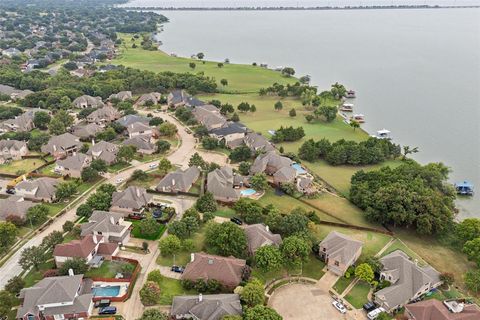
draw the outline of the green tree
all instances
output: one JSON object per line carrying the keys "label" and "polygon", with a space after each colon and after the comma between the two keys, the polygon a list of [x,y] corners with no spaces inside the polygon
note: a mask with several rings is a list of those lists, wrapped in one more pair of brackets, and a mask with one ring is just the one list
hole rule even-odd
{"label": "green tree", "polygon": [[162,256],[172,256],[172,255],[177,253],[181,250],[182,246],[182,244],[180,240],[177,236],[173,235],[167,235],[167,236],[161,239],[159,243],[159,245],[160,251]]}
{"label": "green tree", "polygon": [[411,154],[417,153],[419,152],[419,148],[417,147],[411,147],[406,145],[404,146],[403,147],[403,160],[406,160],[408,155]]}
{"label": "green tree", "polygon": [[142,316],[138,319],[136,320],[168,320],[169,318],[167,314],[163,312],[158,309],[148,309],[143,312]]}
{"label": "green tree", "polygon": [[161,175],[166,175],[173,167],[172,163],[167,159],[166,158],[162,158],[159,162],[158,170]]}
{"label": "green tree", "polygon": [[85,259],[76,257],[75,258],[66,260],[59,269],[59,275],[68,275],[70,268],[74,273],[75,274],[83,274],[87,272],[88,270],[88,266]]}
{"label": "green tree", "polygon": [[196,152],[192,155],[192,156],[189,161],[189,166],[195,166],[200,168],[204,168],[206,167],[206,163],[204,159]]}
{"label": "green tree", "polygon": [[354,130],[354,131],[358,128],[360,128],[360,123],[358,121],[354,120],[350,120],[349,124],[351,128],[352,127]]}
{"label": "green tree", "polygon": [[150,237],[155,235],[158,231],[159,225],[155,219],[151,217],[142,220],[139,224],[140,233],[144,236]]}
{"label": "green tree", "polygon": [[41,245],[44,251],[53,251],[56,245],[62,243],[64,239],[63,235],[61,231],[53,231],[49,234],[42,240]]}
{"label": "green tree", "polygon": [[195,69],[196,65],[194,62],[190,62],[189,65],[189,66],[192,70]]}
{"label": "green tree", "polygon": [[95,159],[91,161],[90,167],[99,172],[107,172],[108,165],[107,164],[104,160],[100,159]]}
{"label": "green tree", "polygon": [[249,160],[252,156],[252,152],[251,152],[250,148],[245,145],[240,145],[242,146],[237,147],[231,151],[230,155],[229,156],[230,159],[235,162],[245,161]]}
{"label": "green tree", "polygon": [[282,317],[273,309],[272,308],[261,305],[257,305],[252,308],[250,308],[246,309],[244,316],[244,320],[282,320]]}
{"label": "green tree", "polygon": [[247,102],[242,102],[237,106],[237,110],[239,110],[241,112],[246,112],[250,111],[250,104]]}
{"label": "green tree", "polygon": [[465,284],[468,289],[475,293],[476,293],[480,292],[480,269],[475,269],[477,270],[472,270],[467,272],[464,277]]}
{"label": "green tree", "polygon": [[31,247],[25,248],[21,253],[21,254],[20,258],[18,262],[21,267],[26,271],[30,269],[32,267],[36,270],[38,271],[41,264],[45,263],[47,259],[45,255],[44,250],[42,247],[38,246],[33,246]]}
{"label": "green tree", "polygon": [[456,225],[455,232],[456,237],[459,238],[462,244],[466,242],[467,241],[480,237],[480,219],[476,218],[467,218]]}
{"label": "green tree", "polygon": [[252,188],[258,191],[262,191],[267,190],[269,186],[268,183],[266,175],[263,173],[258,173],[251,177],[250,182]]}
{"label": "green tree", "polygon": [[336,119],[337,111],[338,111],[336,106],[328,106],[324,105],[315,109],[314,113],[317,117],[322,115],[327,122],[331,122]]}
{"label": "green tree", "polygon": [[202,147],[207,150],[213,150],[219,147],[219,142],[216,138],[207,136],[202,138]]}
{"label": "green tree", "polygon": [[56,188],[55,195],[56,199],[59,201],[66,199],[73,195],[74,195],[77,190],[78,186],[76,182],[72,181],[73,182],[63,182],[58,184]]}
{"label": "green tree", "polygon": [[467,241],[464,245],[463,248],[463,252],[467,255],[468,259],[475,262],[480,268],[480,237],[472,240]]}
{"label": "green tree", "polygon": [[239,165],[239,169],[238,169],[240,174],[246,176],[249,174],[250,166],[251,168],[251,163],[247,162],[241,162]]}
{"label": "green tree", "polygon": [[196,202],[195,206],[198,211],[203,213],[206,212],[215,212],[217,209],[217,204],[212,193],[208,192],[206,192],[206,193],[198,198]]}
{"label": "green tree", "polygon": [[21,276],[15,276],[9,280],[5,286],[5,290],[13,294],[13,295],[17,295],[25,286],[25,282]]}
{"label": "green tree", "polygon": [[92,167],[90,165],[89,167],[85,167],[81,172],[81,177],[82,181],[87,182],[89,182],[97,180],[99,177],[99,172]]}
{"label": "green tree", "polygon": [[119,150],[117,154],[117,158],[120,162],[121,161],[128,163],[133,160],[134,157],[136,152],[136,148],[134,146],[126,145],[122,145],[119,149]]}
{"label": "green tree", "polygon": [[284,263],[282,255],[279,249],[275,246],[270,245],[266,245],[261,247],[257,249],[254,256],[255,264],[258,267],[264,272],[270,272],[268,271],[278,270]]}
{"label": "green tree", "polygon": [[93,211],[93,210],[91,206],[85,203],[86,204],[81,204],[81,205],[77,207],[76,214],[78,216],[89,218]]}
{"label": "green tree", "polygon": [[284,239],[280,249],[284,258],[285,263],[290,266],[295,267],[299,267],[302,262],[307,262],[309,255],[311,251],[309,244],[303,239],[297,236],[291,236]]}
{"label": "green tree", "polygon": [[145,171],[137,169],[132,174],[130,178],[131,181],[147,181],[149,178],[149,176]]}
{"label": "green tree", "polygon": [[230,119],[231,121],[235,122],[239,122],[240,120],[239,115],[237,113],[233,113],[233,114]]}
{"label": "green tree", "polygon": [[164,153],[168,151],[171,147],[171,143],[165,140],[159,140],[156,142],[157,152],[160,153]]}
{"label": "green tree", "polygon": [[310,114],[309,114],[305,115],[305,117],[306,121],[310,123],[314,118],[314,116]]}
{"label": "green tree", "polygon": [[289,77],[293,76],[295,74],[295,70],[291,67],[286,67],[284,68],[283,68],[281,72],[283,76]]}
{"label": "green tree", "polygon": [[150,272],[149,273],[147,277],[147,281],[152,281],[160,285],[163,281],[163,275],[162,275],[160,270],[157,269]]}
{"label": "green tree", "polygon": [[186,239],[188,236],[188,230],[186,225],[184,221],[172,221],[168,226],[168,232],[169,234],[174,235],[181,239]]}
{"label": "green tree", "polygon": [[176,134],[178,130],[175,124],[166,122],[160,125],[158,130],[162,136],[165,136],[170,137]]}
{"label": "green tree", "polygon": [[90,206],[91,208],[95,210],[108,211],[111,205],[111,195],[105,192],[99,191],[98,191],[92,195],[87,199],[86,204]]}
{"label": "green tree", "polygon": [[440,274],[440,279],[443,283],[444,285],[449,286],[453,284],[455,280],[455,278],[453,273],[445,272]]}
{"label": "green tree", "polygon": [[236,257],[242,257],[245,255],[247,247],[247,242],[246,235],[240,227],[231,222],[227,222],[220,224],[214,222],[210,222],[206,225],[205,238],[205,244],[215,253],[224,256],[228,256],[232,255]]}
{"label": "green tree", "polygon": [[281,101],[277,101],[274,105],[274,109],[277,111],[281,111],[283,109],[283,105]]}
{"label": "green tree", "polygon": [[12,223],[10,222],[0,222],[0,250],[4,251],[6,249],[13,244],[16,238],[18,231],[17,227]]}
{"label": "green tree", "polygon": [[27,218],[31,223],[36,224],[44,221],[47,219],[49,211],[48,207],[43,204],[39,204],[28,209],[26,214]]}
{"label": "green tree", "polygon": [[46,130],[48,127],[49,122],[50,124],[51,119],[50,115],[46,112],[42,111],[39,111],[34,114],[34,119],[33,121],[36,127],[42,130]]}
{"label": "green tree", "polygon": [[159,300],[161,291],[159,285],[156,283],[151,281],[147,281],[142,288],[139,293],[141,301],[144,306],[151,306],[157,304]]}
{"label": "green tree", "polygon": [[289,116],[291,117],[295,117],[296,115],[296,111],[293,107],[289,112]]}
{"label": "green tree", "polygon": [[390,320],[391,318],[386,312],[382,312],[377,316],[376,320]]}
{"label": "green tree", "polygon": [[53,135],[60,135],[66,132],[66,128],[64,123],[60,120],[56,118],[53,118],[50,122],[48,128],[49,128],[49,132]]}
{"label": "green tree", "polygon": [[3,291],[0,291],[0,318],[4,319],[8,319],[7,318],[11,312],[11,310],[16,304],[17,306],[17,300],[15,296],[11,293],[5,290],[1,290]]}
{"label": "green tree", "polygon": [[227,86],[228,84],[228,80],[226,79],[221,79],[220,82],[222,86]]}
{"label": "green tree", "polygon": [[221,68],[225,65],[222,63],[217,63],[217,67],[220,68]]}
{"label": "green tree", "polygon": [[355,276],[361,280],[362,280],[368,283],[371,283],[374,278],[374,273],[370,265],[366,263],[362,263],[355,268]]}
{"label": "green tree", "polygon": [[255,105],[252,104],[250,108],[250,112],[254,113],[255,111],[256,113],[256,109],[257,110]]}
{"label": "green tree", "polygon": [[63,224],[62,228],[64,232],[68,232],[72,231],[75,224],[73,221],[67,221]]}
{"label": "green tree", "polygon": [[254,278],[255,279],[251,279],[243,289],[240,295],[241,299],[247,307],[253,307],[257,305],[264,305],[265,295],[263,285],[260,281]]}

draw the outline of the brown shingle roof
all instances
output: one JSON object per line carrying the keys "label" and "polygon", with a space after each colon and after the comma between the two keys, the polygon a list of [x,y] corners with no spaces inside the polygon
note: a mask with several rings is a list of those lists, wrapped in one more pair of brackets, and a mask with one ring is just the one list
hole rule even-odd
{"label": "brown shingle roof", "polygon": [[242,259],[238,259],[232,256],[226,257],[211,255],[201,252],[199,253],[193,253],[194,258],[192,262],[188,263],[182,276],[182,279],[188,279],[194,281],[201,278],[206,280],[213,279],[217,280],[227,287],[236,287],[242,280],[243,273],[246,266],[246,261]]}
{"label": "brown shingle roof", "polygon": [[[60,244],[56,245],[53,254],[55,256],[66,257],[70,257],[87,258],[90,253],[94,250],[98,242],[102,241],[102,236],[87,235],[81,240],[74,240],[68,243],[64,244]],[[94,240],[95,236],[97,243]]]}
{"label": "brown shingle roof", "polygon": [[480,319],[480,309],[476,304],[464,305],[463,310],[458,313],[454,313],[448,310],[448,308],[440,301],[433,299],[411,304],[405,306],[406,310],[406,314],[410,313],[414,318],[416,320],[476,320]]}

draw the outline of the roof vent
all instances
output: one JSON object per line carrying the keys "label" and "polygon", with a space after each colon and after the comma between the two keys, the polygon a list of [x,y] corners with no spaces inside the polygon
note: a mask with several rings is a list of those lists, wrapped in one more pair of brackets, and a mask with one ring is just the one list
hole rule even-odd
{"label": "roof vent", "polygon": [[214,262],[213,259],[208,259],[208,263],[209,265],[213,265]]}
{"label": "roof vent", "polygon": [[69,276],[74,276],[74,272],[73,269],[69,268],[71,269],[68,269],[68,272]]}

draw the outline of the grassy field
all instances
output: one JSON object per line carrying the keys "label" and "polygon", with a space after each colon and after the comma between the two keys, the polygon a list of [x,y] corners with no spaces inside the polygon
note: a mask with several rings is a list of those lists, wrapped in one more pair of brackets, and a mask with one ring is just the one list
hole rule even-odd
{"label": "grassy field", "polygon": [[182,286],[180,280],[163,277],[159,284],[161,291],[161,295],[159,300],[159,304],[164,305],[170,305],[172,302],[174,296],[187,295],[197,294],[195,290],[185,290]]}
{"label": "grassy field", "polygon": [[342,294],[345,289],[351,284],[355,277],[353,276],[349,277],[351,278],[340,277],[337,281],[333,287],[338,294]]}
{"label": "grassy field", "polygon": [[157,223],[157,228],[156,233],[150,236],[143,235],[141,232],[140,227],[140,221],[138,220],[131,220],[133,228],[131,232],[132,236],[139,239],[151,240],[155,240],[159,239],[166,229],[166,226],[162,224]]}
{"label": "grassy field", "polygon": [[219,207],[218,207],[217,211],[214,212],[214,215],[217,216],[227,218],[233,218],[231,217],[235,216],[235,211],[232,209],[228,207],[221,206]]}
{"label": "grassy field", "polygon": [[[214,78],[218,85],[219,90],[231,92],[258,92],[259,88],[267,87],[276,82],[281,83],[294,83],[297,79],[284,77],[278,72],[259,67],[249,65],[233,64],[224,64],[223,68],[218,67],[218,62],[203,61],[186,58],[177,57],[173,57],[161,51],[149,51],[143,50],[140,46],[140,40],[136,39],[137,48],[132,48],[132,44],[131,35],[119,34],[124,41],[120,48],[122,53],[111,62],[114,64],[118,64],[143,70],[147,70],[156,72],[169,71],[182,73],[187,72],[197,73],[202,72],[207,76]],[[228,86],[222,87],[220,83],[221,79],[228,79]],[[191,69],[188,65],[193,61],[196,65],[196,69]]]}
{"label": "grassy field", "polygon": [[368,302],[368,294],[370,290],[370,286],[366,283],[361,281],[359,281],[345,297],[345,299],[357,309],[361,309],[364,304]]}
{"label": "grassy field", "polygon": [[412,260],[416,260],[420,263],[419,264],[424,266],[428,264],[417,254],[408,247],[401,241],[397,239],[393,242],[392,242],[390,246],[383,252],[381,256],[383,257],[397,250],[400,250],[407,254]]}
{"label": "grassy field", "polygon": [[4,164],[0,165],[0,173],[13,174],[17,174],[20,172],[24,173],[28,173],[36,169],[45,163],[42,159],[23,159],[21,160],[14,161]]}
{"label": "grassy field", "polygon": [[90,270],[86,272],[85,276],[95,278],[95,277],[106,278],[115,278],[116,274],[122,272],[122,266],[123,266],[128,263],[117,261],[104,261],[100,267],[98,268],[90,268]]}
{"label": "grassy field", "polygon": [[316,225],[314,230],[314,234],[320,239],[325,238],[331,231],[335,231],[340,232],[351,237],[352,238],[363,242],[362,254],[359,260],[362,260],[369,256],[373,256],[376,254],[390,241],[391,237],[387,235],[379,233],[373,232],[369,232],[357,230],[346,228],[335,227],[323,225]]}

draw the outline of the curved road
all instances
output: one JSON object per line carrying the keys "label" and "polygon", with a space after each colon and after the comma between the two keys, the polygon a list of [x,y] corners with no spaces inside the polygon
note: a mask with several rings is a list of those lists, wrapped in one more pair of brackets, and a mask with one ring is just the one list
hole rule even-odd
{"label": "curved road", "polygon": [[[40,233],[36,235],[15,252],[0,268],[0,289],[5,286],[9,279],[21,273],[22,269],[18,263],[22,251],[26,248],[40,245],[43,239],[53,231],[62,231],[63,224],[67,221],[74,221],[76,218],[76,210],[78,206],[86,201],[86,196],[72,208],[60,217],[58,218],[44,230]],[[178,133],[182,142],[180,147],[167,157],[172,163],[184,167],[188,167],[188,161],[195,151],[195,138],[186,132],[184,127],[175,119],[168,114],[162,113],[160,117],[176,125],[178,129]],[[148,171],[151,164],[157,162],[157,160],[145,163],[139,163],[128,169],[120,173],[109,176],[105,183],[115,184],[115,181],[120,178],[127,180],[135,170]]]}

